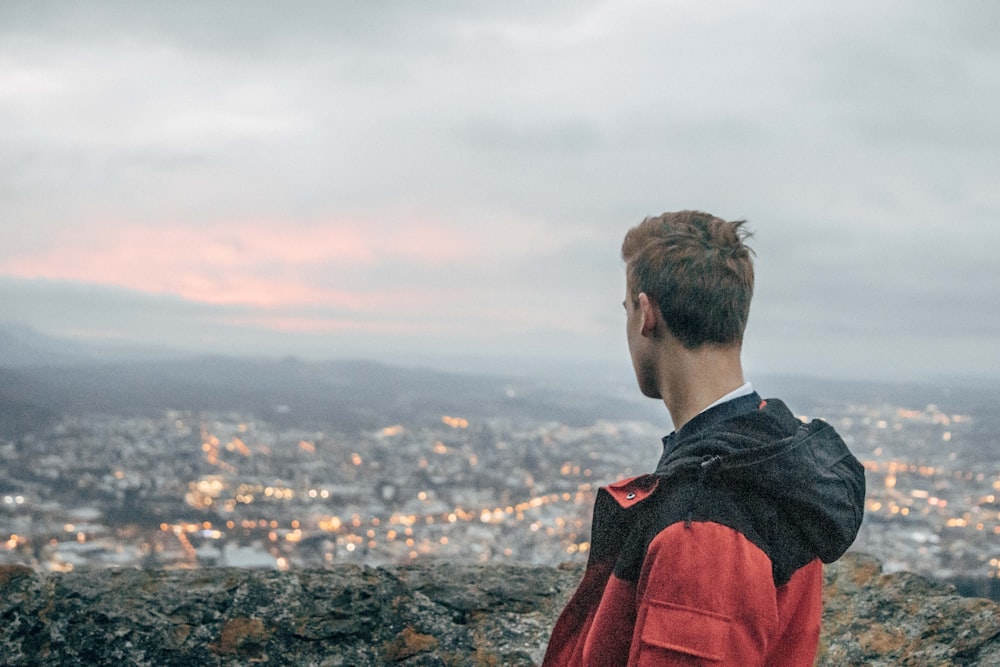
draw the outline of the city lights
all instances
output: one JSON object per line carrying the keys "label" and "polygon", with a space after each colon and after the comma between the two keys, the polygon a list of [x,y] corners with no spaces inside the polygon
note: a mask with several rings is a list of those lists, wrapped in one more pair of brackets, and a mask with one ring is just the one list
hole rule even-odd
{"label": "city lights", "polygon": [[[76,417],[53,435],[38,459],[51,471],[51,484],[32,480],[8,485],[0,499],[0,511],[12,528],[0,533],[0,562],[23,562],[52,571],[125,565],[168,568],[225,565],[287,569],[352,562],[376,565],[428,558],[483,562],[505,560],[551,564],[588,558],[591,507],[600,486],[651,468],[659,455],[659,429],[650,425],[600,423],[575,428],[556,423],[522,424],[470,420],[446,415],[426,425],[400,424],[349,434],[279,428],[248,415],[167,412],[160,418]],[[962,465],[944,445],[962,447],[976,420],[932,407],[847,406],[831,420],[864,460],[868,481],[865,524],[855,547],[881,555],[888,571],[905,568],[942,575],[1000,576],[1000,485],[1000,472],[986,465]],[[125,516],[137,508],[157,517],[150,529],[107,521],[106,516]],[[0,451],[10,463],[15,450],[0,443]],[[81,506],[74,492],[93,499]]]}

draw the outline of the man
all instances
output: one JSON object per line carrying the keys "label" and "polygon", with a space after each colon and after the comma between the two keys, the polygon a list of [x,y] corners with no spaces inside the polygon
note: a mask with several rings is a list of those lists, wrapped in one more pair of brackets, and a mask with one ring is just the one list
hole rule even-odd
{"label": "man", "polygon": [[818,420],[804,425],[778,399],[763,400],[743,378],[740,355],[753,287],[753,267],[743,222],[728,222],[702,212],[684,211],[647,219],[627,233],[621,250],[628,271],[625,306],[628,347],[642,394],[663,400],[676,430],[663,439],[664,451],[655,472],[601,488],[595,503],[589,560],[583,579],[553,630],[543,665],[680,665],[808,667],[814,663],[820,628],[824,563],[838,559],[854,540],[863,515],[864,470],[829,424]]}

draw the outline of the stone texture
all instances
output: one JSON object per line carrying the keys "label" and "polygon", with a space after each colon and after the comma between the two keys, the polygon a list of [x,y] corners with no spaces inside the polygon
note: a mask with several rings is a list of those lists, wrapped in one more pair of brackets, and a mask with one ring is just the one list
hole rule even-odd
{"label": "stone texture", "polygon": [[851,553],[839,562],[826,568],[824,623],[817,665],[828,667],[852,665],[874,667],[896,665],[937,667],[954,665],[986,667],[1000,665],[1000,606],[988,600],[958,596],[953,587],[906,572],[883,575],[880,563],[871,556]]}
{"label": "stone texture", "polygon": [[432,562],[418,566],[378,569],[345,565],[329,569],[288,572],[225,569],[158,571],[125,570],[38,574],[25,567],[0,567],[0,665],[238,665],[259,664],[335,666],[359,665],[534,665],[540,662],[550,626],[580,573],[549,568],[492,565],[485,567]]}
{"label": "stone texture", "polygon": [[[185,571],[104,570],[45,575],[20,566],[0,567],[0,665],[188,665],[227,666],[262,664],[327,667],[384,665],[423,666],[527,666],[540,664],[550,627],[581,576],[580,567],[553,568],[432,562],[417,565],[375,569],[346,565],[326,569],[285,572],[224,569]],[[1000,607],[988,601],[958,597],[951,588],[907,573],[883,575],[878,561],[863,555],[851,554],[827,569],[826,610],[817,666],[898,665],[1000,665]]]}

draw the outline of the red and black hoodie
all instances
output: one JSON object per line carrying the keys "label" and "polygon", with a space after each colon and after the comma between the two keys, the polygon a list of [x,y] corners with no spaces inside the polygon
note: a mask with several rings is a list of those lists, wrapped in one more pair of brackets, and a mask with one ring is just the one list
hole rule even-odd
{"label": "red and black hoodie", "polygon": [[543,666],[680,665],[807,667],[813,664],[819,636],[822,605],[822,563],[837,560],[853,542],[862,521],[865,490],[864,469],[830,425],[820,420],[802,423],[777,399],[762,401],[756,393],[720,405],[695,417],[676,434],[664,438],[665,452],[655,473],[626,480],[600,489],[595,503],[589,560],[582,582],[558,620],[548,646]]}

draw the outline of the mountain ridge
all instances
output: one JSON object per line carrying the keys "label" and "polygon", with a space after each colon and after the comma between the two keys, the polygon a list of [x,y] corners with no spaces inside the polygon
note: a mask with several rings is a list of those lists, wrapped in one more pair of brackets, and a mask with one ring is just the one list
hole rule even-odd
{"label": "mountain ridge", "polygon": [[[15,436],[60,415],[77,413],[146,414],[172,409],[187,410],[248,411],[260,418],[285,423],[320,424],[346,430],[375,428],[394,423],[458,413],[466,417],[525,419],[583,424],[601,419],[640,420],[668,425],[660,402],[642,399],[629,380],[590,379],[581,367],[575,377],[553,375],[515,376],[441,371],[422,366],[403,366],[362,359],[306,361],[293,357],[263,358],[172,353],[162,350],[121,356],[114,349],[88,346],[40,334],[32,329],[0,324],[0,435]],[[1000,384],[911,383],[831,380],[803,376],[768,375],[752,378],[763,395],[784,397],[794,409],[813,408],[832,401],[897,402],[921,407],[930,403],[954,404],[956,410],[975,404],[987,415],[1000,400]]]}

